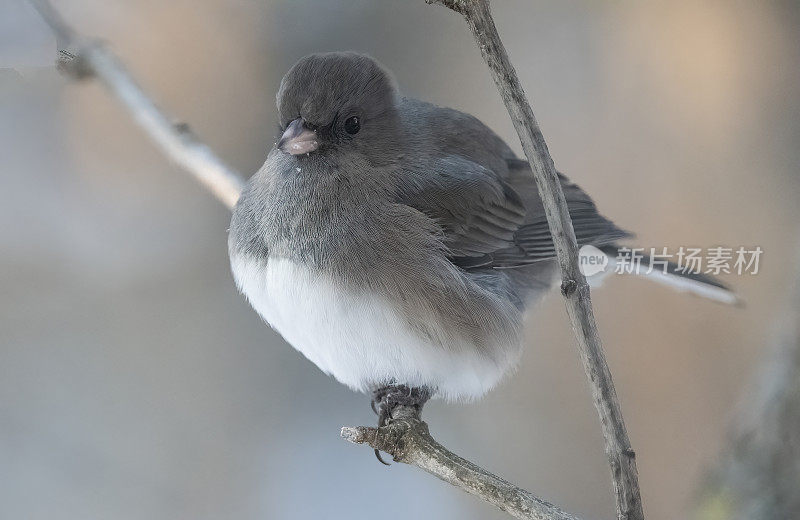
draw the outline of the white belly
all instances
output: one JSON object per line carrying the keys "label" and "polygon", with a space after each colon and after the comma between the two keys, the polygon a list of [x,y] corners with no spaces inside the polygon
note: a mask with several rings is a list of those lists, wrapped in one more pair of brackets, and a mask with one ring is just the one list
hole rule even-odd
{"label": "white belly", "polygon": [[258,313],[293,346],[324,371],[355,390],[367,391],[371,385],[392,381],[413,386],[427,386],[436,390],[437,396],[452,399],[479,397],[494,386],[515,360],[503,364],[490,360],[473,345],[435,345],[424,340],[410,328],[400,313],[393,308],[389,301],[376,295],[360,294],[345,289],[329,279],[289,260],[272,258],[267,263],[244,257],[231,257],[232,269],[236,283]]}

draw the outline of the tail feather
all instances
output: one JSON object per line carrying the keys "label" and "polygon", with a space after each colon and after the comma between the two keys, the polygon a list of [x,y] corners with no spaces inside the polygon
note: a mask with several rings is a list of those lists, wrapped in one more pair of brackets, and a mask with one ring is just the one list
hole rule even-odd
{"label": "tail feather", "polygon": [[[686,292],[724,304],[740,306],[744,303],[730,287],[713,277],[706,274],[687,271],[674,262],[668,262],[665,267],[662,261],[658,261],[658,265],[648,269],[651,264],[651,258],[647,255],[642,255],[640,265],[642,266],[629,274],[641,276],[657,283],[668,286],[676,290]],[[618,249],[612,245],[601,249],[609,256],[612,264],[618,253]]]}

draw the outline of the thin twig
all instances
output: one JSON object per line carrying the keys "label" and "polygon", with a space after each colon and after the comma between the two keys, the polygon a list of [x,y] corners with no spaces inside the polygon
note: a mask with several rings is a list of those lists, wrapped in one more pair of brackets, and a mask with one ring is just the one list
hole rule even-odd
{"label": "thin twig", "polygon": [[418,411],[411,407],[398,407],[393,412],[393,419],[391,423],[379,429],[368,427],[342,427],[341,436],[350,442],[368,445],[392,455],[395,461],[416,466],[446,482],[480,498],[517,518],[524,519],[553,520],[578,520],[574,516],[495,475],[467,460],[453,453],[440,444],[430,435],[427,424],[420,419]]}
{"label": "thin twig", "polygon": [[643,513],[634,452],[631,447],[611,375],[606,362],[591,303],[589,287],[584,276],[579,270],[578,247],[564,195],[554,165],[543,136],[514,68],[511,64],[490,12],[489,0],[425,0],[429,3],[439,3],[463,15],[475,39],[506,106],[532,169],[544,207],[562,275],[561,291],[565,298],[567,310],[578,344],[580,357],[591,386],[594,403],[599,415],[605,442],[605,448],[611,470],[619,520],[642,520]]}
{"label": "thin twig", "polygon": [[47,0],[29,0],[58,37],[62,58],[58,67],[77,79],[95,76],[101,80],[112,93],[122,102],[134,119],[154,142],[176,163],[192,175],[229,208],[233,208],[240,195],[244,182],[241,175],[225,163],[206,145],[197,138],[186,124],[176,122],[165,114],[139,86],[119,60],[100,41],[84,41],[63,19]]}

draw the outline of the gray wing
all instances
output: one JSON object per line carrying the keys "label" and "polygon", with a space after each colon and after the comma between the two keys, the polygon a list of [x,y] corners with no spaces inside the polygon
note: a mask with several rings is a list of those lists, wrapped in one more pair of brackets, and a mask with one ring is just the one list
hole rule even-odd
{"label": "gray wing", "polygon": [[[498,268],[512,268],[554,258],[555,251],[541,201],[527,162],[517,159],[505,159],[508,169],[502,176],[460,156],[448,156],[433,160],[425,167],[420,166],[403,177],[398,194],[399,201],[421,211],[437,221],[442,230],[451,261],[464,269],[493,267]],[[579,246],[589,244],[600,246],[610,244],[631,235],[600,214],[589,196],[564,176],[560,176]]]}
{"label": "gray wing", "polygon": [[[410,98],[403,98],[399,108],[409,147],[415,153],[406,155],[398,192],[399,201],[423,212],[439,223],[452,261],[463,268],[494,267],[515,267],[553,258],[555,252],[538,191],[527,161],[518,159],[501,138],[476,118],[453,109],[440,107]],[[559,173],[579,245],[607,245],[630,235],[602,216],[589,196]]]}
{"label": "gray wing", "polygon": [[[527,210],[525,222],[514,235],[514,243],[508,247],[493,252],[490,257],[484,259],[488,264],[497,267],[511,267],[549,259],[555,257],[555,251],[544,211],[533,176],[527,161],[514,158],[507,160],[509,170],[504,180],[523,196]],[[590,244],[598,247],[615,243],[619,240],[632,237],[631,233],[620,228],[600,213],[590,196],[559,172],[559,177],[568,207],[576,237],[579,246]]]}
{"label": "gray wing", "polygon": [[451,258],[481,258],[507,248],[514,240],[525,221],[527,210],[522,200],[513,189],[493,172],[465,158],[457,156],[447,156],[434,159],[406,170],[400,182],[398,196],[400,202],[421,211],[435,220],[441,227]]}

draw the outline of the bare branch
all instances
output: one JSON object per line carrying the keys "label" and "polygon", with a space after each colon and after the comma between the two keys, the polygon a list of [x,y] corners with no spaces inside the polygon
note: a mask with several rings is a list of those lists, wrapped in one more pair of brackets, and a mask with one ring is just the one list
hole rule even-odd
{"label": "bare branch", "polygon": [[524,519],[553,520],[578,520],[564,511],[453,453],[440,444],[430,435],[427,424],[422,421],[414,408],[400,406],[393,411],[394,418],[390,424],[379,429],[368,427],[343,427],[341,433],[342,438],[354,443],[365,444],[392,455],[395,461],[413,465],[435,476],[444,481],[480,498],[517,518]]}
{"label": "bare branch", "polygon": [[425,0],[429,3],[439,3],[463,15],[475,39],[506,106],[532,169],[544,207],[562,275],[561,291],[565,298],[567,310],[578,344],[580,357],[591,386],[594,403],[599,415],[605,442],[605,448],[611,469],[619,519],[636,520],[644,519],[634,452],[631,447],[618,400],[599,336],[591,302],[589,286],[578,265],[578,247],[564,195],[554,165],[543,136],[514,68],[510,62],[491,15],[488,0]]}
{"label": "bare branch", "polygon": [[229,208],[233,208],[240,195],[244,182],[241,175],[222,161],[212,150],[195,136],[186,124],[176,123],[159,109],[149,96],[141,89],[119,60],[100,41],[87,41],[79,38],[47,0],[31,0],[33,5],[52,29],[58,38],[62,57],[58,67],[76,79],[94,76],[101,80],[106,86],[123,104],[134,119],[160,148],[176,163],[191,174]]}

